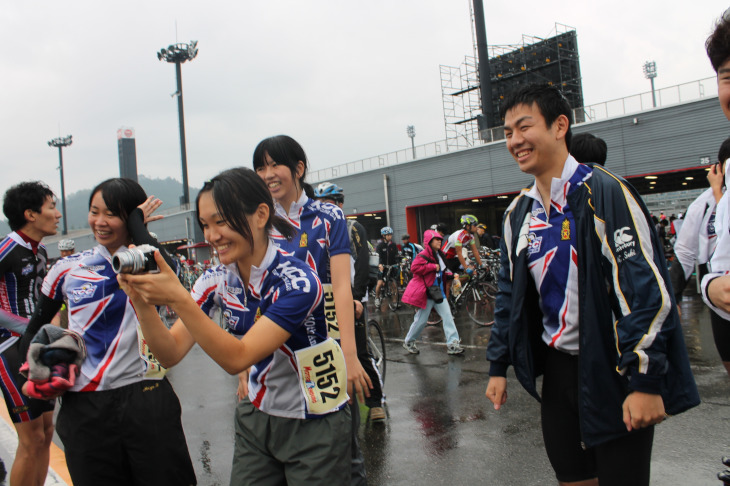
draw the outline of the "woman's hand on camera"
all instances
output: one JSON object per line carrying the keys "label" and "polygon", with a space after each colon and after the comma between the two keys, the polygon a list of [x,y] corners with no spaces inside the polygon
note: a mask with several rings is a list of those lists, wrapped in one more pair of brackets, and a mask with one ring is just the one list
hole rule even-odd
{"label": "woman's hand on camera", "polygon": [[152,213],[158,209],[162,205],[162,201],[151,194],[143,203],[138,206],[139,209],[141,209],[144,215],[144,223],[146,224],[153,221],[159,220],[165,217],[162,215],[158,215],[152,216]]}
{"label": "woman's hand on camera", "polygon": [[177,276],[167,264],[158,250],[154,252],[154,257],[160,271],[159,273],[131,274],[119,274],[117,277],[121,287],[129,296],[133,301],[141,299],[146,303],[152,305],[167,305],[174,306],[174,304],[182,299],[189,298],[189,294],[179,281]]}

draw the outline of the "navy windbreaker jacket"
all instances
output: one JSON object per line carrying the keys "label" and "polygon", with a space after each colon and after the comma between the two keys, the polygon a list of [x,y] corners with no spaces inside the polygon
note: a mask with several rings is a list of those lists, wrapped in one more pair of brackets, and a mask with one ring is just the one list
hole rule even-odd
{"label": "navy windbreaker jacket", "polygon": [[[594,166],[592,176],[568,196],[568,203],[575,217],[579,288],[579,333],[580,347],[579,370],[579,411],[583,440],[588,448],[627,434],[621,407],[625,398],[633,390],[662,395],[666,412],[672,416],[699,404],[699,396],[691,370],[662,248],[648,212],[636,191],[625,181],[599,166]],[[509,365],[514,366],[516,376],[525,389],[539,400],[535,379],[542,374],[546,345],[542,343],[542,316],[538,303],[539,295],[528,269],[527,239],[533,199],[525,196],[526,188],[511,204],[505,213],[501,246],[502,269],[500,274],[494,325],[487,350],[491,376],[505,376]]]}

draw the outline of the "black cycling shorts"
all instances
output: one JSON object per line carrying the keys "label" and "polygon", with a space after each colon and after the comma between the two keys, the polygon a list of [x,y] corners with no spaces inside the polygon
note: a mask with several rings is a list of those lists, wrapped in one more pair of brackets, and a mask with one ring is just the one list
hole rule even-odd
{"label": "black cycling shorts", "polygon": [[458,258],[446,258],[444,264],[445,262],[446,267],[454,273],[459,273],[464,271]]}
{"label": "black cycling shorts", "polygon": [[22,386],[27,380],[20,374],[19,369],[25,359],[20,357],[19,348],[19,339],[0,355],[0,385],[12,422],[17,423],[27,422],[39,418],[45,413],[54,410],[55,400],[44,400],[32,399],[22,394]]}
{"label": "black cycling shorts", "polygon": [[649,485],[650,462],[654,430],[653,426],[641,429],[590,449],[584,449],[581,437],[578,408],[578,357],[548,347],[543,383],[541,411],[543,436],[547,454],[558,480],[562,482],[582,481],[598,477],[601,486],[638,485]]}
{"label": "black cycling shorts", "polygon": [[716,347],[722,361],[725,362],[730,362],[730,321],[725,320],[714,312],[711,312],[711,322],[713,335]]}

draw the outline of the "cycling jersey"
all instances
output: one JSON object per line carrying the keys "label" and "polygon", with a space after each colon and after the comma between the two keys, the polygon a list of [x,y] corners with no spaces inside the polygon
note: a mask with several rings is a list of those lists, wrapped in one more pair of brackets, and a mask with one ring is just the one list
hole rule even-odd
{"label": "cycling jersey", "polygon": [[260,410],[271,415],[290,418],[314,418],[342,409],[347,401],[333,402],[326,412],[316,414],[310,413],[305,396],[306,391],[300,384],[303,372],[296,357],[299,351],[324,343],[327,339],[327,326],[323,311],[323,288],[314,271],[302,261],[290,255],[271,241],[259,267],[252,267],[248,287],[243,286],[236,264],[222,265],[207,270],[197,281],[192,290],[192,296],[204,312],[212,317],[220,309],[229,333],[241,336],[250,330],[260,316],[265,316],[291,334],[290,338],[271,355],[254,365],[249,376],[249,399]]}
{"label": "cycling jersey", "polygon": [[410,242],[402,245],[402,253],[412,261],[419,252],[424,249],[418,245]]}
{"label": "cycling jersey", "polygon": [[578,187],[591,177],[592,172],[589,166],[578,164],[574,159],[568,158],[561,179],[553,178],[551,188],[551,198],[548,218],[536,184],[525,195],[533,199],[527,244],[528,248],[528,268],[540,295],[539,303],[543,316],[543,328],[542,339],[549,346],[571,354],[577,354],[579,346],[578,337],[578,315],[579,309],[575,223],[572,210],[567,202],[568,196]]}
{"label": "cycling jersey", "polygon": [[397,245],[393,241],[387,242],[385,240],[381,240],[376,247],[376,251],[379,256],[379,264],[384,265],[395,265],[397,262],[397,258],[398,252]]}
{"label": "cycling jersey", "polygon": [[44,295],[58,302],[68,300],[69,314],[69,329],[80,334],[86,343],[87,357],[81,367],[80,374],[70,391],[100,391],[118,388],[146,379],[162,379],[164,372],[149,351],[142,337],[137,317],[129,299],[119,285],[111,264],[111,255],[104,246],[98,245],[94,248],[59,260],[51,269],[43,282],[42,291]]}
{"label": "cycling jersey", "polygon": [[[26,241],[16,232],[10,232],[0,243],[0,308],[4,312],[3,327],[0,327],[0,353],[18,340],[23,324],[12,316],[15,315],[28,320],[33,313],[38,296],[40,285],[46,273],[47,252],[44,246],[39,244],[34,254],[32,245]],[[8,329],[15,320],[14,330]]]}
{"label": "cycling jersey", "polygon": [[461,229],[451,234],[448,238],[442,249],[447,259],[458,258],[457,251],[461,251],[462,247],[465,247],[471,244],[474,239],[473,235],[469,232],[463,229]]}
{"label": "cycling jersey", "polygon": [[331,257],[339,254],[350,253],[350,244],[346,220],[341,209],[335,205],[311,199],[303,192],[299,200],[293,203],[287,213],[280,204],[275,203],[276,212],[279,216],[283,217],[297,229],[297,235],[291,240],[287,240],[273,228],[270,237],[282,248],[306,263],[315,270],[322,284],[331,284],[330,261]]}

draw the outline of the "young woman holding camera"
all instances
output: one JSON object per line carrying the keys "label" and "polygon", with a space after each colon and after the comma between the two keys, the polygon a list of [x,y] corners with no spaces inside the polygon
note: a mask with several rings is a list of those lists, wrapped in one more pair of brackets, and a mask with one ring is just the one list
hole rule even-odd
{"label": "young woman holding camera", "polygon": [[88,221],[98,245],[94,248],[68,257],[55,264],[44,279],[38,304],[22,343],[25,350],[38,329],[53,317],[66,299],[69,307],[69,329],[82,336],[87,350],[87,356],[73,387],[63,395],[55,429],[63,442],[68,468],[74,485],[113,485],[150,484],[175,486],[197,484],[182,427],[180,402],[165,376],[165,371],[146,348],[135,311],[130,300],[119,285],[112,264],[112,255],[132,244],[157,244],[144,227],[146,223],[163,217],[151,215],[162,203],[153,196],[148,197],[140,185],[130,179],[116,178],[102,182],[90,193]]}
{"label": "young woman holding camera", "polygon": [[[119,280],[133,301],[150,347],[164,366],[172,366],[184,357],[196,341],[228,373],[238,374],[249,369],[247,393],[238,403],[235,416],[236,433],[231,484],[269,484],[324,485],[349,483],[351,417],[347,406],[345,359],[339,345],[328,335],[323,306],[323,288],[316,274],[307,264],[283,251],[269,237],[272,232],[285,239],[294,236],[294,228],[275,213],[273,201],[265,184],[251,169],[238,168],[226,171],[206,182],[197,198],[197,214],[206,239],[217,251],[222,265],[207,270],[195,283],[191,297],[157,253],[155,258],[162,271],[158,274],[120,275]],[[171,306],[181,318],[168,330],[162,323],[153,305]],[[209,317],[220,311],[227,322],[228,333]]]}

